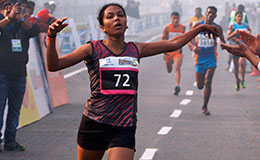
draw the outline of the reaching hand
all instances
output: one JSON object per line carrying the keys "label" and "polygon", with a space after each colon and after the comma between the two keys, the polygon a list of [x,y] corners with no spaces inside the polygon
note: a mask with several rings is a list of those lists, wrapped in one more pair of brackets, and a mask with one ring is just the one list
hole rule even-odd
{"label": "reaching hand", "polygon": [[63,19],[58,19],[50,25],[48,31],[48,35],[52,36],[56,36],[56,34],[65,28],[68,24],[69,23],[62,23],[66,20],[68,19],[66,18],[61,18]]}
{"label": "reaching hand", "polygon": [[218,27],[212,25],[204,24],[200,26],[203,27],[204,36],[207,32],[210,39],[212,36],[215,40],[217,36],[218,38],[219,36],[219,32],[220,32]]}
{"label": "reaching hand", "polygon": [[251,52],[249,48],[238,39],[236,38],[232,39],[239,45],[230,45],[222,43],[221,42],[221,46],[224,50],[225,49],[229,52],[233,54],[241,57],[245,57],[249,51],[250,52]]}
{"label": "reaching hand", "polygon": [[239,31],[240,37],[254,53],[254,54],[259,55],[260,55],[260,35],[259,35],[256,37],[252,35],[248,32],[244,31]]}
{"label": "reaching hand", "polygon": [[16,19],[17,15],[21,14],[22,10],[21,5],[20,7],[18,2],[13,5],[11,10],[9,16],[11,19]]}

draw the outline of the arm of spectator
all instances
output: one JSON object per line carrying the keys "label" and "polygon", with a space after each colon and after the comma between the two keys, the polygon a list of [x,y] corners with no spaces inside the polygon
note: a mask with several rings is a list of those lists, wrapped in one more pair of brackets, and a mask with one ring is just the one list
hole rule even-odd
{"label": "arm of spectator", "polygon": [[253,66],[259,69],[260,69],[260,58],[256,56],[256,54],[252,52],[249,48],[249,47],[242,43],[239,39],[235,38],[234,37],[234,41],[239,45],[229,45],[222,43],[221,42],[221,47],[227,50],[228,52],[241,57],[246,57],[250,62]]}
{"label": "arm of spectator", "polygon": [[21,9],[20,5],[19,7],[17,2],[12,8],[9,14],[10,15],[4,15],[4,17],[0,22],[0,26],[2,29],[5,28],[6,25],[14,20],[15,20],[16,16],[16,13],[20,11],[19,10]]}
{"label": "arm of spectator", "polygon": [[249,33],[245,31],[239,31],[240,37],[247,45],[253,52],[254,53],[259,56],[260,56],[260,36],[258,33],[257,37],[256,37]]}

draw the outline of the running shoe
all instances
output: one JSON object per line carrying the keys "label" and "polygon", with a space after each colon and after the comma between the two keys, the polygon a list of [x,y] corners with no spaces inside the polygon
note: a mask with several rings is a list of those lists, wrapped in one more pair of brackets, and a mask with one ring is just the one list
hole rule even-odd
{"label": "running shoe", "polygon": [[236,83],[235,87],[236,91],[239,91],[240,89],[240,85],[237,85]]}
{"label": "running shoe", "polygon": [[11,142],[9,143],[5,143],[4,146],[4,150],[7,151],[25,151],[25,147],[21,145],[17,142]]}
{"label": "running shoe", "polygon": [[245,81],[241,81],[243,82],[241,84],[242,88],[246,88],[246,85]]}
{"label": "running shoe", "polygon": [[175,89],[174,95],[176,95],[176,97],[179,93],[181,89],[180,90],[180,86],[176,86]]}
{"label": "running shoe", "polygon": [[238,91],[240,90],[240,84],[241,80],[239,78],[238,81],[236,81],[235,89]]}
{"label": "running shoe", "polygon": [[206,116],[210,116],[210,112],[206,109],[204,109],[202,113],[202,115]]}

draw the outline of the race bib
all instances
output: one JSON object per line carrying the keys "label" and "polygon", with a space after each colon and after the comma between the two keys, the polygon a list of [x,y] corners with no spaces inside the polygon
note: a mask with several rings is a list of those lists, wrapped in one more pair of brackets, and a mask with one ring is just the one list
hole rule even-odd
{"label": "race bib", "polygon": [[11,44],[12,42],[12,51],[15,52],[22,52],[22,44],[20,39],[12,39]]}
{"label": "race bib", "polygon": [[182,34],[184,33],[176,32],[170,32],[169,35],[169,39],[173,38]]}
{"label": "race bib", "polygon": [[198,43],[198,47],[206,48],[209,47],[214,47],[215,43],[215,40],[212,38],[208,38],[208,35],[203,36],[205,35],[202,34],[199,34],[197,37]]}
{"label": "race bib", "polygon": [[106,57],[108,58],[100,59],[99,62],[100,82],[101,92],[103,94],[109,95],[122,94],[129,94],[131,95],[136,94],[138,82],[138,78],[139,64],[138,59],[133,57]]}

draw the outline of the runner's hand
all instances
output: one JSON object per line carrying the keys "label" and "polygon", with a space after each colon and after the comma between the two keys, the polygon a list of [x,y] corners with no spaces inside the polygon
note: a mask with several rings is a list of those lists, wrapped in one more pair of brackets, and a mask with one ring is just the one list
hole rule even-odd
{"label": "runner's hand", "polygon": [[48,35],[54,36],[62,30],[69,24],[67,23],[62,23],[68,19],[66,18],[61,18],[63,19],[58,19],[50,25],[48,31]]}
{"label": "runner's hand", "polygon": [[250,48],[254,54],[259,55],[260,55],[260,36],[259,33],[257,37],[256,37],[249,33],[250,32],[244,31],[239,31],[240,37],[247,45]]}
{"label": "runner's hand", "polygon": [[200,53],[201,49],[199,47],[195,46],[192,48],[192,51],[196,53]]}

